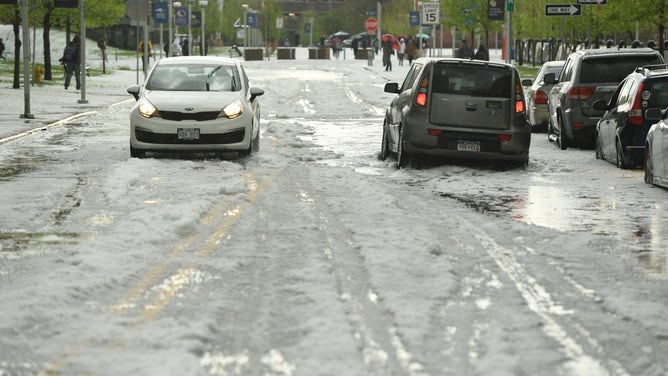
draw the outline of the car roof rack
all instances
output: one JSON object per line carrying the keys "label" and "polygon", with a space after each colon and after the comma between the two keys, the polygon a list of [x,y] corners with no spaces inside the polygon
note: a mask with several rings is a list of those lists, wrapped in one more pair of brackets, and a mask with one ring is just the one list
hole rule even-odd
{"label": "car roof rack", "polygon": [[650,65],[637,67],[635,71],[638,73],[643,73],[646,75],[652,71],[656,70],[667,69],[668,69],[668,64],[653,64],[655,65]]}

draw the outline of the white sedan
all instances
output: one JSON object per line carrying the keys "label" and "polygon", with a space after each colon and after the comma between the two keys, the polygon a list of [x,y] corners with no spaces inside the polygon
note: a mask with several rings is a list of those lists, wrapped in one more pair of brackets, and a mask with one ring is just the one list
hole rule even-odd
{"label": "white sedan", "polygon": [[143,84],[130,86],[127,90],[137,101],[130,114],[131,135],[130,140],[130,152],[132,157],[143,157],[148,152],[214,152],[237,151],[242,155],[248,155],[259,149],[260,137],[260,107],[256,98],[264,93],[263,89],[249,86],[249,80],[242,66],[237,60],[218,57],[196,56],[164,58],[156,63]]}

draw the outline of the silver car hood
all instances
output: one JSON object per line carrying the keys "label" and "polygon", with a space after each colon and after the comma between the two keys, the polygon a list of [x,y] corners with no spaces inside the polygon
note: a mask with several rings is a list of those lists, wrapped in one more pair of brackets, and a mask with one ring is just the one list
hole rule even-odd
{"label": "silver car hood", "polygon": [[159,110],[165,111],[186,112],[200,112],[219,111],[224,107],[237,99],[241,99],[241,92],[203,91],[153,91],[147,90],[143,92],[143,97],[152,103]]}

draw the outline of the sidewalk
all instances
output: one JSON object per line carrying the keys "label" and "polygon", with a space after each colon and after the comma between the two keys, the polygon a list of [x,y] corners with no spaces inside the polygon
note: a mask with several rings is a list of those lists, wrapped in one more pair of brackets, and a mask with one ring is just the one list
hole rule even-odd
{"label": "sidewalk", "polygon": [[[52,81],[29,87],[29,114],[34,115],[33,119],[24,118],[23,116],[26,112],[26,95],[21,77],[21,88],[13,90],[11,82],[4,82],[0,84],[0,96],[2,104],[0,108],[0,144],[8,138],[37,129],[41,129],[66,118],[109,106],[113,104],[127,100],[135,100],[126,91],[127,87],[136,83],[136,74],[135,70],[117,69],[108,69],[106,74],[86,77],[86,85],[85,98],[88,103],[78,103],[82,98],[82,90],[75,90],[75,82],[73,76],[69,90],[64,90],[64,77],[55,77]],[[139,81],[143,80],[143,73],[139,74]]]}

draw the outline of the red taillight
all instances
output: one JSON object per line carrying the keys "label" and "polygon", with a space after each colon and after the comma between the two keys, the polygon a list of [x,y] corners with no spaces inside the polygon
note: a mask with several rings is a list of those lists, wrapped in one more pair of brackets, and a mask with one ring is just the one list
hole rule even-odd
{"label": "red taillight", "polygon": [[525,111],[525,104],[523,100],[517,100],[515,104],[515,114],[522,113]]}
{"label": "red taillight", "polygon": [[534,103],[537,104],[547,104],[548,102],[548,98],[546,94],[542,91],[539,90],[534,93]]}
{"label": "red taillight", "polygon": [[582,128],[584,124],[579,122],[574,122],[573,124],[572,122],[572,127],[575,128]]}
{"label": "red taillight", "polygon": [[424,93],[418,93],[418,94],[416,97],[416,104],[422,107],[425,107],[426,105],[427,99],[427,95]]}
{"label": "red taillight", "polygon": [[503,142],[507,142],[511,141],[512,137],[512,135],[504,134],[498,134],[497,136],[500,141]]}
{"label": "red taillight", "polygon": [[418,106],[425,107],[427,102],[427,98],[428,86],[429,78],[430,77],[426,76],[421,79],[418,89],[418,93],[416,97],[415,102]]}
{"label": "red taillight", "polygon": [[432,129],[428,129],[427,133],[431,136],[438,136],[443,132],[440,130]]}
{"label": "red taillight", "polygon": [[568,90],[568,99],[571,100],[588,100],[592,95],[596,89],[596,87],[574,87]]}
{"label": "red taillight", "polygon": [[636,94],[632,107],[628,114],[628,123],[634,125],[643,125],[643,120],[642,116],[643,112],[641,108],[641,97],[645,84],[641,83],[638,88]]}

